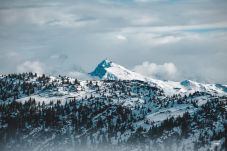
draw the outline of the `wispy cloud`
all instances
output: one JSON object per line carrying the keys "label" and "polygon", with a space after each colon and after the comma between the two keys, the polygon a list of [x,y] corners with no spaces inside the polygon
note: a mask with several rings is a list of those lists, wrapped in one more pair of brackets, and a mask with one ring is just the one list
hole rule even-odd
{"label": "wispy cloud", "polygon": [[40,74],[43,74],[44,72],[44,65],[38,61],[25,61],[25,62],[17,66],[17,72],[21,73],[26,72],[32,72]]}

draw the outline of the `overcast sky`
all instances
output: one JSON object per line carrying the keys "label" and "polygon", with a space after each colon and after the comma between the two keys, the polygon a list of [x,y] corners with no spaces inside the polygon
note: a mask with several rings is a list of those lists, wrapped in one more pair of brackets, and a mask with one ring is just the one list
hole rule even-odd
{"label": "overcast sky", "polygon": [[178,81],[186,79],[190,79],[203,82],[218,83],[227,83],[227,0],[89,0],[0,0],[0,73],[3,74],[15,72],[21,72],[32,71],[41,73],[71,75],[72,76],[82,76],[81,72],[90,72],[103,59],[108,58],[128,68],[154,78],[166,79]]}

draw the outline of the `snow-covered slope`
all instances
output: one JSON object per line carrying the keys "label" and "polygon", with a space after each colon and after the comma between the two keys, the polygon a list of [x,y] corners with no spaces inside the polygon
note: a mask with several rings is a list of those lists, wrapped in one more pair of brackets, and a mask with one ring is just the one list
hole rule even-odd
{"label": "snow-covered slope", "polygon": [[227,90],[226,92],[227,87],[223,85],[219,84],[208,84],[200,83],[193,81],[189,80],[185,80],[180,82],[169,81],[165,81],[153,79],[150,79],[150,81],[156,84],[158,84],[156,85],[165,91],[166,95],[172,95],[177,94],[186,95],[191,94],[198,91],[199,92],[203,92],[210,93],[214,95],[220,95],[218,96],[227,95]]}
{"label": "snow-covered slope", "polygon": [[[188,151],[198,150],[202,151],[213,150],[217,147],[227,149],[223,145],[227,144],[227,125],[226,121],[227,117],[227,86],[219,84],[204,84],[189,80],[185,80],[181,82],[166,81],[149,78],[129,70],[109,60],[103,60],[90,75],[105,80],[89,80],[81,81],[77,79],[64,76],[55,77],[30,73],[14,74],[0,76],[0,148],[4,151],[24,151],[24,149],[35,151],[59,151],[64,150],[71,151],[78,147],[84,147],[88,150],[100,151],[100,147],[103,145],[105,151],[121,150],[148,151],[152,150],[169,151],[183,150]],[[119,145],[119,149],[115,148]]]}
{"label": "snow-covered slope", "polygon": [[155,85],[160,88],[164,90],[165,94],[170,96],[175,94],[188,95],[188,94],[196,92],[196,91],[201,92],[206,92],[211,93],[215,95],[227,95],[227,88],[225,85],[219,84],[204,84],[189,80],[185,80],[180,82],[169,81],[165,81],[154,79],[147,77],[144,76],[138,73],[131,71],[128,69],[109,60],[103,60],[95,69],[93,72],[89,73],[92,77],[98,77],[99,79],[106,80],[138,80],[148,82],[153,85]]}
{"label": "snow-covered slope", "polygon": [[[191,151],[195,150],[206,151],[217,147],[227,148],[222,146],[227,144],[227,96],[217,96],[225,93],[226,87],[222,85],[202,84],[193,81],[187,80],[180,82],[164,81],[152,79],[137,80],[140,76],[116,64],[105,61],[96,72],[104,70],[104,74],[100,74],[101,78],[111,71],[111,74],[121,79],[119,75],[124,75],[123,78],[136,80],[92,80],[82,81],[64,76],[52,77],[44,75],[40,76],[32,73],[14,74],[7,75],[0,77],[0,148],[4,151],[24,151],[25,149],[33,151],[62,151],[60,150],[75,151],[75,147],[91,147],[85,150],[97,150],[104,145],[106,151],[112,147],[111,151],[120,150],[125,150],[144,151],[156,150],[163,151],[169,150],[170,151],[180,150]],[[183,94],[185,93],[191,93],[191,95],[183,96],[178,94]],[[203,91],[207,93],[198,92],[192,93],[195,91]],[[219,95],[213,95],[215,91]],[[171,96],[165,94],[176,94]],[[117,70],[112,70],[111,66]]]}

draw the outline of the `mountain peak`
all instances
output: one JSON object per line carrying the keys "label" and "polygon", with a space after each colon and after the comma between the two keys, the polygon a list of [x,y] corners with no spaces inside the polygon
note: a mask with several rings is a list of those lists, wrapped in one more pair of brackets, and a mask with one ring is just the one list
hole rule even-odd
{"label": "mountain peak", "polygon": [[107,59],[103,59],[105,60],[101,61],[95,69],[95,70],[90,73],[89,74],[94,77],[98,77],[98,78],[102,79],[103,77],[106,73],[106,68],[107,68],[111,67],[112,61],[111,61]]}
{"label": "mountain peak", "polygon": [[145,77],[139,74],[129,70],[122,66],[115,63],[108,59],[104,59],[101,63],[100,62],[93,72],[89,73],[90,75],[94,77],[98,77],[99,79],[114,80],[138,80],[145,81]]}
{"label": "mountain peak", "polygon": [[112,62],[112,61],[108,59],[104,59],[101,63],[100,62],[98,66],[103,66],[101,67],[107,68],[111,66]]}

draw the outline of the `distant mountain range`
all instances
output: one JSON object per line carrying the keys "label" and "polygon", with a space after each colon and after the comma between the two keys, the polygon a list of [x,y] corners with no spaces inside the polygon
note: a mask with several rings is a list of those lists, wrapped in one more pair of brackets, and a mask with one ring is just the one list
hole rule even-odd
{"label": "distant mountain range", "polygon": [[38,75],[34,73],[11,74],[0,76],[0,148],[4,151],[59,151],[64,150],[68,151],[75,150],[95,150],[144,151],[187,151],[198,150],[203,151],[212,150],[223,151],[227,149],[227,86],[220,84],[204,84],[189,80],[185,80],[181,82],[165,81],[149,78],[129,70],[109,60],[104,60],[89,74],[94,80],[81,80],[64,76],[57,77],[44,75]]}
{"label": "distant mountain range", "polygon": [[109,60],[103,60],[95,69],[94,71],[90,73],[91,76],[96,77],[97,77],[102,80],[137,80],[144,81],[157,86],[164,90],[164,91],[167,95],[182,94],[188,94],[193,93],[197,91],[202,92],[208,92],[213,94],[222,95],[226,95],[227,93],[227,87],[226,85],[218,84],[204,84],[189,80],[185,80],[180,82],[169,81],[165,81],[149,78],[129,70],[124,67],[113,62]]}

